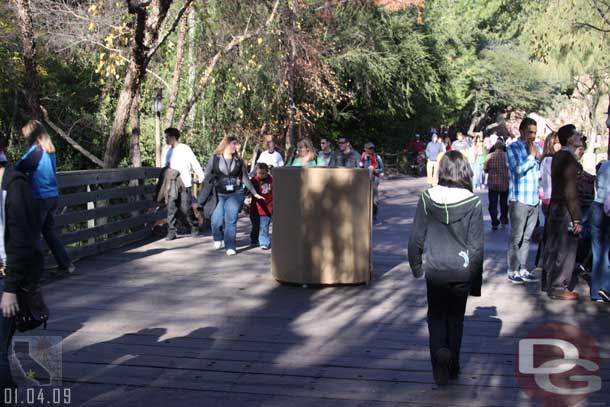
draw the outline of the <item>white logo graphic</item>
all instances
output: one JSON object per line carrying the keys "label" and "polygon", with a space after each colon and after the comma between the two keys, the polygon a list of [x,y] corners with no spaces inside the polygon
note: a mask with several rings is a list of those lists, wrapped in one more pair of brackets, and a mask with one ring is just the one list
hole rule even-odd
{"label": "white logo graphic", "polygon": [[[525,375],[534,375],[535,382],[542,389],[548,392],[559,395],[581,395],[593,393],[601,390],[602,383],[601,377],[593,375],[576,375],[568,377],[570,382],[583,382],[587,383],[587,387],[569,388],[562,388],[555,385],[550,381],[550,376],[553,375],[566,373],[578,366],[592,372],[599,370],[599,365],[590,360],[580,359],[579,349],[571,343],[561,339],[551,339],[529,338],[519,340],[519,372]],[[534,350],[536,345],[543,346],[553,346],[559,348],[563,353],[563,358],[546,361],[538,367],[534,367]]]}
{"label": "white logo graphic", "polygon": [[468,251],[461,251],[458,255],[464,259],[464,263],[463,267],[466,268],[469,266],[469,256]]}

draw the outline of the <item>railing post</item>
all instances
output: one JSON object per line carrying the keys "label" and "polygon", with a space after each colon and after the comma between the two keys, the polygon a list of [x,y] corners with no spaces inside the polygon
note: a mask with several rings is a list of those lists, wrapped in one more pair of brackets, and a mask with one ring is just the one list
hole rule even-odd
{"label": "railing post", "polygon": [[[87,221],[87,227],[89,228],[93,228],[97,225],[95,225],[96,220],[95,219],[91,219]],[[92,202],[87,202],[87,210],[94,210],[95,208],[95,202],[91,201]],[[92,191],[91,185],[89,183],[86,187],[86,188],[87,193]],[[95,242],[95,238],[91,237],[93,238],[88,239],[88,244],[94,244]]]}

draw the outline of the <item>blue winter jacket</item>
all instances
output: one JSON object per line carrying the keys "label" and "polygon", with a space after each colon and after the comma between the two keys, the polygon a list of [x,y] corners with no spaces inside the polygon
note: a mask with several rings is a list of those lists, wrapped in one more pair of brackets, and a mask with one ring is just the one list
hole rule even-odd
{"label": "blue winter jacket", "polygon": [[45,151],[40,145],[34,144],[19,160],[16,164],[15,168],[28,176],[34,199],[44,199],[57,198],[59,194],[56,176],[56,157],[54,153],[50,154]]}

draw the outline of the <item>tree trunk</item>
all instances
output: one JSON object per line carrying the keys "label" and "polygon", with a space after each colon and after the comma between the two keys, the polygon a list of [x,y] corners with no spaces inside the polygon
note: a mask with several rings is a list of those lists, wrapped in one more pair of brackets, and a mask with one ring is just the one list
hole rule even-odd
{"label": "tree trunk", "polygon": [[38,120],[42,118],[42,113],[39,107],[39,101],[38,97],[39,83],[36,68],[36,46],[35,42],[32,22],[32,18],[29,0],[15,0],[21,33],[21,39],[23,50],[24,72],[24,88],[26,100],[30,113],[33,118]]}
{"label": "tree trunk", "polygon": [[159,40],[159,33],[173,0],[151,0],[147,2],[140,2],[133,0],[127,0],[129,12],[136,15],[134,27],[134,41],[131,52],[132,56],[125,76],[115,112],[114,120],[110,135],[107,141],[104,162],[105,168],[112,168],[118,165],[122,157],[122,152],[120,146],[129,117],[132,104],[145,76],[147,67],[151,59],[178,24],[178,20],[181,19],[186,9],[193,0],[185,0],[182,7],[170,29]]}
{"label": "tree trunk", "polygon": [[131,109],[130,117],[131,131],[131,151],[132,167],[141,167],[142,165],[141,157],[140,138],[141,131],[140,124],[140,114],[139,91],[135,97],[132,104]]}
{"label": "tree trunk", "polygon": [[285,83],[287,83],[287,90],[286,88],[288,102],[287,111],[287,121],[285,141],[286,157],[291,157],[296,146],[295,131],[295,117],[296,113],[295,94],[295,79],[296,59],[297,53],[294,38],[294,12],[287,3],[282,9],[281,18],[284,31],[286,48],[289,50],[286,56],[286,68]]}
{"label": "tree trunk", "polygon": [[184,58],[184,46],[188,29],[188,16],[184,14],[180,21],[178,29],[176,45],[176,59],[168,105],[164,121],[164,127],[166,128],[171,127],[173,122],[176,106],[182,73]]}
{"label": "tree trunk", "polygon": [[[189,12],[188,31],[188,99],[191,99],[195,90],[196,71],[195,62],[195,50],[196,28],[196,16],[195,7],[191,7]],[[188,118],[189,123],[192,125],[195,119],[195,109],[191,109]]]}

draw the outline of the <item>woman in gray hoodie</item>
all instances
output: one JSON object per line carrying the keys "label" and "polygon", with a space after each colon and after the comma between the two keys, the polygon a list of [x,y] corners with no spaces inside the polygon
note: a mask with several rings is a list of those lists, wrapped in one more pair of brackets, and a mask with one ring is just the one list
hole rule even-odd
{"label": "woman in gray hoodie", "polygon": [[428,310],[427,319],[430,339],[429,340],[434,379],[437,384],[447,384],[449,379],[457,378],[460,369],[459,362],[464,317],[468,295],[481,296],[483,258],[484,254],[483,241],[484,236],[482,206],[478,197],[472,193],[472,171],[467,159],[458,151],[451,151],[444,156],[440,164],[438,185],[424,192],[419,200],[409,242],[408,253],[409,261],[413,274],[417,278],[426,275]]}

